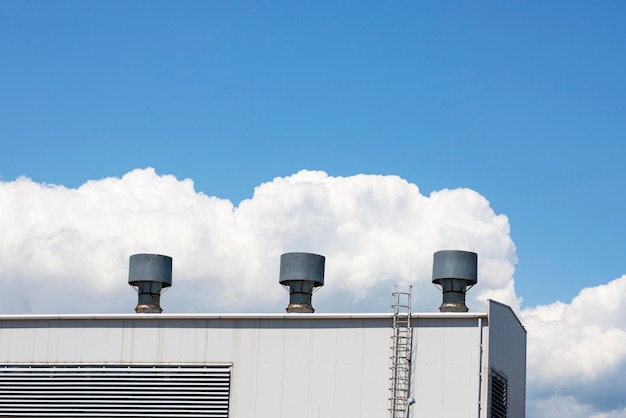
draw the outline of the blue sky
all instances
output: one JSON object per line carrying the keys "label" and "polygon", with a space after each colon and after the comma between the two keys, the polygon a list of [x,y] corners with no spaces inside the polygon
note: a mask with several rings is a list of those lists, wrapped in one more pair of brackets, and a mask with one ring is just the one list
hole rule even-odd
{"label": "blue sky", "polygon": [[525,307],[569,301],[585,288],[602,285],[625,274],[626,234],[624,167],[626,124],[626,31],[624,2],[348,2],[182,2],[0,1],[0,181],[11,182],[24,175],[38,182],[75,188],[90,180],[119,177],[138,168],[154,167],[157,173],[193,179],[196,191],[235,203],[252,198],[256,186],[304,170],[321,170],[334,177],[368,174],[396,175],[416,185],[424,195],[447,188],[471,188],[486,198],[495,212],[508,217],[519,263],[515,266],[515,288]]}
{"label": "blue sky", "polygon": [[625,273],[622,255],[626,252],[623,159],[626,149],[624,27],[622,2],[589,3],[413,2],[383,4],[376,2],[257,3],[247,2],[45,2],[3,2],[0,6],[0,83],[1,139],[0,174],[5,181],[25,174],[37,181],[76,187],[88,180],[121,175],[135,168],[152,166],[159,172],[193,179],[198,191],[238,201],[251,197],[256,184],[305,169],[319,169],[340,177],[359,173],[396,174],[414,183],[426,194],[444,188],[470,187],[486,197],[496,212],[508,215],[519,258],[515,285],[528,305],[572,298],[579,289]]}

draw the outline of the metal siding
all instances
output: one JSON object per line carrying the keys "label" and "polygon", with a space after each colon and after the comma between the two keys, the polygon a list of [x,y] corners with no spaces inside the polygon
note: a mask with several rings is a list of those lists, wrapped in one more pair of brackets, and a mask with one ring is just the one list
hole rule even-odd
{"label": "metal siding", "polygon": [[[363,378],[359,383],[361,387],[361,402],[358,406],[361,415],[355,414],[351,414],[348,416],[359,416],[363,417],[374,416],[375,411],[387,411],[389,404],[390,351],[391,337],[392,333],[391,328],[378,329],[376,333],[365,332],[362,344],[363,348]],[[380,396],[382,392],[386,396]],[[382,412],[377,416],[383,416]]]}
{"label": "metal siding", "polygon": [[480,355],[480,339],[477,318],[456,320],[450,319],[435,321],[414,321],[414,347],[413,362],[414,366],[413,393],[416,401],[412,408],[412,417],[444,418],[477,417],[478,406]]}
{"label": "metal siding", "polygon": [[526,365],[526,331],[513,312],[510,307],[490,300],[488,305],[489,325],[489,355],[488,366],[506,377],[508,381],[509,418],[525,418]]}
{"label": "metal siding", "polygon": [[338,395],[336,387],[337,368],[333,360],[337,353],[338,337],[338,333],[330,331],[326,328],[321,329],[315,328],[311,330],[312,337],[310,348],[310,358],[311,366],[309,372],[309,381],[315,386],[316,399],[312,399],[307,406],[306,416],[322,416],[320,417],[334,416],[335,406],[335,399]]}
{"label": "metal siding", "polygon": [[[237,317],[170,317],[162,316],[135,318],[127,317],[15,320],[0,317],[0,364],[77,362],[128,364],[232,363],[230,418],[266,417],[276,418],[309,417],[379,417],[388,415],[391,315],[336,317],[319,315],[296,317],[252,315]],[[476,417],[479,388],[480,343],[479,314],[433,315],[416,316],[412,323],[414,330],[414,367],[413,392],[417,402],[412,409],[412,417]],[[498,364],[510,355],[503,352],[489,360]],[[492,352],[498,336],[496,332],[490,334]],[[504,315],[493,309],[492,316]]]}
{"label": "metal siding", "polygon": [[[387,388],[387,379],[388,375],[386,367],[380,370],[381,374],[377,377],[376,368],[365,368],[363,364],[364,356],[363,327],[345,329],[337,333],[336,340],[336,371],[334,383],[336,390],[334,401],[334,412],[336,417],[348,417],[353,415],[362,408],[364,404],[372,408],[371,400],[362,398],[362,385],[364,381],[364,374],[372,375],[371,379],[367,377],[367,384],[374,385],[382,380],[385,384],[381,387]],[[328,384],[323,381],[317,384]],[[375,343],[370,341],[369,345]]]}
{"label": "metal siding", "polygon": [[[283,417],[290,418],[294,416],[309,417],[379,416],[386,413],[388,366],[388,342],[390,330],[386,327],[369,327],[366,321],[301,321],[292,320],[283,328],[267,327],[260,331],[256,347],[257,357],[251,362],[245,362],[235,359],[237,378],[233,380],[233,405],[241,406],[237,400],[252,396],[256,401],[245,411],[233,412],[233,416]],[[247,384],[245,388],[237,385],[240,379],[255,379],[254,388]],[[366,353],[375,354],[378,358],[365,360]]]}
{"label": "metal siding", "polygon": [[[259,333],[258,329],[252,327],[252,320],[233,321],[230,331],[230,337],[224,334],[219,339],[210,332],[210,342],[207,346],[206,356],[224,354],[234,363],[231,394],[231,417],[245,417],[247,413],[251,413],[250,417],[254,416],[259,407],[263,407],[262,403],[264,399],[260,400],[261,404],[257,406],[256,388],[258,384],[258,371],[263,365],[258,362]],[[230,353],[226,353],[214,348],[227,340],[232,340],[232,349]]]}

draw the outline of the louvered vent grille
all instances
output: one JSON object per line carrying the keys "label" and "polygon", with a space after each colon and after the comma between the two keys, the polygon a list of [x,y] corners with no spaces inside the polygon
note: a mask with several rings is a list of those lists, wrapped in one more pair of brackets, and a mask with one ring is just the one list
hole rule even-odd
{"label": "louvered vent grille", "polygon": [[491,409],[490,418],[507,418],[508,414],[508,381],[506,377],[494,370],[491,370],[490,377],[490,405]]}
{"label": "louvered vent grille", "polygon": [[209,366],[188,366],[56,365],[0,365],[0,416],[5,417],[150,417],[228,417],[231,367],[227,365]]}

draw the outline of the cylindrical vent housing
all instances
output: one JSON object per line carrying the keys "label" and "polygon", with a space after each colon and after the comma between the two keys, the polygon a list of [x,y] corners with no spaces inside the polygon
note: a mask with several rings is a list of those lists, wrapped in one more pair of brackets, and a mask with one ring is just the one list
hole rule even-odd
{"label": "cylindrical vent housing", "polygon": [[316,288],[323,286],[324,282],[325,257],[318,254],[294,252],[281,255],[280,268],[279,283],[285,287],[290,293],[290,302],[286,309],[287,313],[313,313],[314,309],[311,304],[312,294]]}
{"label": "cylindrical vent housing", "polygon": [[172,286],[172,258],[168,256],[155,254],[135,254],[130,257],[129,264],[129,284],[137,289],[138,295],[138,303],[135,309],[136,313],[161,313],[160,300],[161,291],[166,288]]}
{"label": "cylindrical vent housing", "polygon": [[442,312],[467,312],[468,309],[465,303],[465,295],[467,290],[477,283],[477,254],[472,252],[455,250],[445,250],[434,253],[432,282],[440,287],[443,293],[442,305],[438,308]]}

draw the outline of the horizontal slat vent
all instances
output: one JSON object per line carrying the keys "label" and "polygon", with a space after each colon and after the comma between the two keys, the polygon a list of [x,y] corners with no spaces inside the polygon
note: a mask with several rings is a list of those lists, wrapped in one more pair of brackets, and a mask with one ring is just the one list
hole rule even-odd
{"label": "horizontal slat vent", "polygon": [[490,375],[490,404],[491,408],[490,413],[491,418],[508,418],[508,381],[506,377],[492,369]]}
{"label": "horizontal slat vent", "polygon": [[217,417],[228,417],[231,367],[227,365],[201,366],[89,365],[0,365],[0,417]]}

